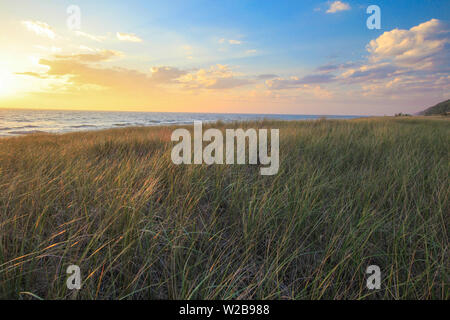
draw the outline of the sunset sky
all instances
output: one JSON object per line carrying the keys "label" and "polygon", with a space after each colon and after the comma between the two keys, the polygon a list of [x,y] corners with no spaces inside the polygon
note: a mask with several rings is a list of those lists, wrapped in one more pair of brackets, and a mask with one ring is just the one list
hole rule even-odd
{"label": "sunset sky", "polygon": [[[428,0],[360,1],[176,0],[165,1],[19,0],[11,1],[1,0],[0,5],[0,108],[27,108],[191,112],[318,114],[389,115],[399,112],[416,112],[450,97],[450,1]],[[369,30],[366,25],[368,6],[373,4],[381,7],[381,30]],[[70,5],[77,5],[81,11],[80,29],[69,29],[67,22],[71,15],[67,11]]]}

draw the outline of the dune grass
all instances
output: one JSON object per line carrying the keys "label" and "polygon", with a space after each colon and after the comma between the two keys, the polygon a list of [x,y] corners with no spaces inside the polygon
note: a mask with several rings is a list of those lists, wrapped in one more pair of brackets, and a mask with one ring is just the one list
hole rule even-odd
{"label": "dune grass", "polygon": [[[23,299],[373,299],[449,299],[449,265],[448,252],[449,208],[449,168],[450,122],[444,119],[394,118],[292,122],[216,123],[214,127],[280,128],[280,170],[276,176],[261,176],[257,165],[173,165],[170,158],[172,127],[130,128],[59,135],[34,135],[0,140],[0,298]],[[72,264],[80,265],[82,275],[82,289],[71,291],[66,288],[66,268]],[[371,291],[366,288],[366,267],[372,264],[380,266],[382,273],[382,288]]]}

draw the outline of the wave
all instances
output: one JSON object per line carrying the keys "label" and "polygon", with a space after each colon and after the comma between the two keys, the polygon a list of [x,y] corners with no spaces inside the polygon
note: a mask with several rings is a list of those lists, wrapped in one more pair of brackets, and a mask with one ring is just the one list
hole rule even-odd
{"label": "wave", "polygon": [[116,123],[112,125],[120,127],[128,126],[132,126],[134,124],[130,123]]}
{"label": "wave", "polygon": [[47,132],[39,130],[32,130],[28,131],[8,131],[8,134],[17,135],[35,134],[47,133]]}
{"label": "wave", "polygon": [[94,128],[98,126],[95,125],[74,125],[69,127],[73,128]]}

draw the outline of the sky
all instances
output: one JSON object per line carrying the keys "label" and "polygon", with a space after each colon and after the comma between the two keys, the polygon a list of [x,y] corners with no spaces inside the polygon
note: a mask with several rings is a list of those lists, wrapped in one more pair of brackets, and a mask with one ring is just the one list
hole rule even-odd
{"label": "sky", "polygon": [[[21,108],[87,110],[300,114],[371,115],[391,115],[399,112],[415,113],[450,97],[450,1],[432,0],[343,1],[193,0],[149,1],[81,0],[17,0],[0,2],[0,108]],[[380,8],[380,29],[368,29],[366,21],[371,15],[365,11],[372,4]]]}

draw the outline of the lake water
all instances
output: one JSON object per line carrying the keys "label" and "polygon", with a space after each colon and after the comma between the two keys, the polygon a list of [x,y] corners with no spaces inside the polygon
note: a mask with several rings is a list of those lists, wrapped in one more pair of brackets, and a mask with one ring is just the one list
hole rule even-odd
{"label": "lake water", "polygon": [[191,124],[196,120],[207,122],[212,122],[220,120],[226,122],[264,119],[283,120],[300,120],[317,119],[321,117],[325,117],[331,119],[347,119],[356,118],[362,116],[312,115],[288,115],[266,114],[230,114],[208,113],[176,113],[154,112],[111,112],[77,111],[41,110],[7,109],[0,109],[0,136],[13,136],[39,132],[60,133],[88,130],[94,130],[132,126],[148,126],[182,124]]}

